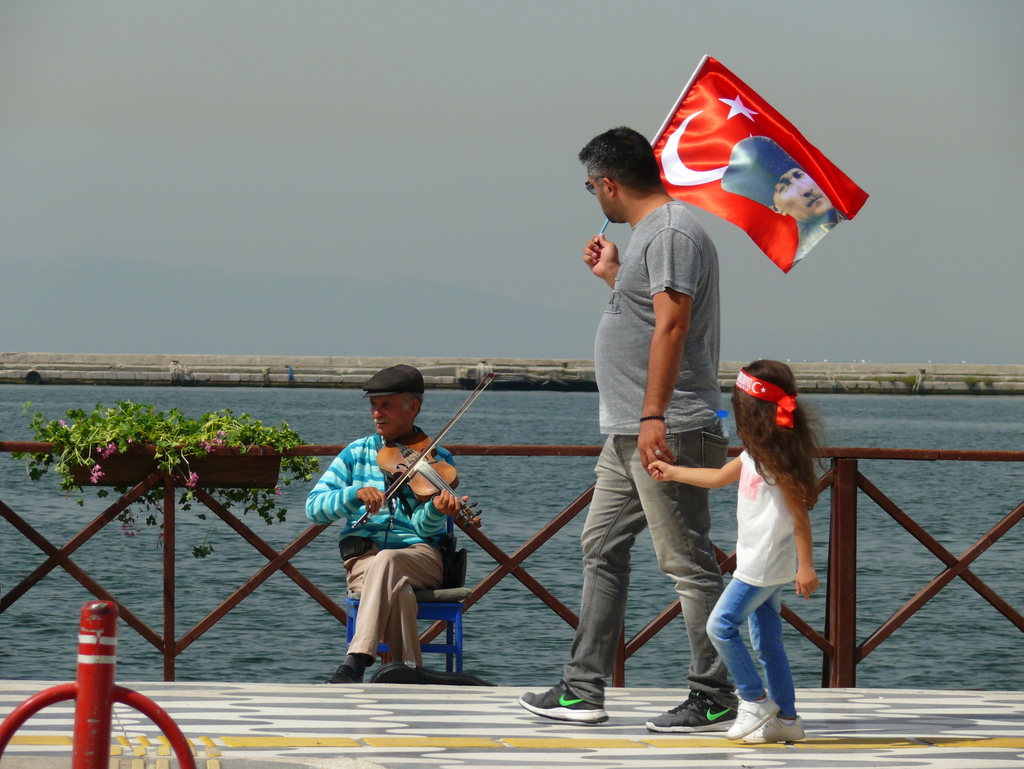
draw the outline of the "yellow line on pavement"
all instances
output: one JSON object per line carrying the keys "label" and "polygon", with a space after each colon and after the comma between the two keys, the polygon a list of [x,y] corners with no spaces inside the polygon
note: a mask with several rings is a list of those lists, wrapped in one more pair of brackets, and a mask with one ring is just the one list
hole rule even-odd
{"label": "yellow line on pavement", "polygon": [[362,747],[360,743],[353,739],[347,738],[316,738],[260,736],[256,737],[238,736],[225,736],[220,738],[223,743],[229,747]]}
{"label": "yellow line on pavement", "polygon": [[483,737],[365,737],[361,740],[371,747],[435,747],[468,748],[474,747],[489,748],[503,748],[502,744],[495,739]]}
{"label": "yellow line on pavement", "polygon": [[779,744],[768,744],[752,745],[740,742],[734,742],[724,738],[692,738],[679,737],[675,738],[643,738],[639,741],[653,747],[660,748],[731,748],[749,747],[766,748],[781,747]]}
{"label": "yellow line on pavement", "polygon": [[829,749],[852,750],[877,749],[899,749],[924,748],[928,746],[913,739],[893,737],[845,737],[841,738],[816,738],[806,739],[792,744],[793,746],[806,749]]}
{"label": "yellow line on pavement", "polygon": [[899,738],[867,738],[848,737],[844,738],[812,738],[793,743],[794,747],[805,749],[829,749],[852,750],[875,749],[923,749],[931,747],[944,748],[1024,748],[1024,739],[1020,738]]}
{"label": "yellow line on pavement", "polygon": [[[262,735],[258,736],[222,736],[218,738],[227,748],[303,748],[316,747],[357,748],[361,747],[458,748],[593,749],[653,748],[664,749],[775,749],[798,748],[806,751],[825,750],[862,751],[866,750],[980,748],[1024,749],[1024,737],[910,737],[857,737],[811,738],[794,743],[752,744],[720,738],[697,737],[645,738],[630,739],[624,738],[448,737],[411,736],[313,737]],[[13,746],[73,746],[72,736],[64,735],[14,735],[9,742]],[[223,757],[219,746],[209,736],[201,736],[196,739],[204,746],[207,759],[207,769],[219,769],[219,763],[213,759]],[[138,745],[129,749],[133,756],[132,769],[141,769],[148,752],[146,747]],[[110,754],[113,758],[129,754],[124,737],[117,737],[117,743],[110,746]],[[171,755],[170,743],[164,735],[159,735],[157,754],[162,757]],[[142,745],[153,746],[151,741],[140,735],[137,739]],[[188,740],[193,755],[197,755],[195,744]]]}
{"label": "yellow line on pavement", "polygon": [[50,736],[19,736],[15,735],[11,739],[9,744],[14,745],[32,745],[36,746],[59,745],[72,745],[72,741],[71,737],[58,735]]}
{"label": "yellow line on pavement", "polygon": [[513,747],[528,748],[548,748],[555,749],[559,748],[574,749],[613,748],[646,748],[647,746],[637,741],[626,739],[550,738],[501,738],[503,742]]}
{"label": "yellow line on pavement", "polygon": [[946,748],[952,747],[983,748],[1024,748],[1024,738],[916,738],[922,742],[935,747]]}

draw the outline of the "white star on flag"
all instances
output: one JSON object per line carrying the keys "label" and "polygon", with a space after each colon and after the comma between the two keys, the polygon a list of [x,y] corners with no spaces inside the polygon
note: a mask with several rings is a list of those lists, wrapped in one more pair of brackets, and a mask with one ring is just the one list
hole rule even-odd
{"label": "white star on flag", "polygon": [[738,93],[734,99],[719,98],[720,101],[730,106],[730,110],[726,120],[730,119],[736,115],[741,114],[753,121],[753,115],[760,114],[743,104],[741,97]]}

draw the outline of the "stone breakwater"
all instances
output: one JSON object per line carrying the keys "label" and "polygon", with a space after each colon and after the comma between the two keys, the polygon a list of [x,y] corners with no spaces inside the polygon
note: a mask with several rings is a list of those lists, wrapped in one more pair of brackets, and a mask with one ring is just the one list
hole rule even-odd
{"label": "stone breakwater", "polygon": [[[215,386],[355,388],[382,367],[404,362],[422,370],[428,389],[471,389],[488,371],[496,374],[492,389],[567,391],[596,391],[596,384],[592,360],[279,356],[86,354],[27,353],[0,353],[0,384],[49,384],[163,386]],[[1024,394],[1024,365],[986,364],[904,364],[807,362],[790,364],[796,375],[800,393],[923,394]],[[742,363],[722,362],[719,373],[721,387],[728,392]]]}

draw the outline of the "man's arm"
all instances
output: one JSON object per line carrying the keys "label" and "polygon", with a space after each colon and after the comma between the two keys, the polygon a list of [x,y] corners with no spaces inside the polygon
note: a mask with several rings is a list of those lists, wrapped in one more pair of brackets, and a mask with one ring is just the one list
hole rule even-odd
{"label": "man's arm", "polygon": [[350,445],[336,458],[308,495],[305,506],[307,517],[315,523],[322,524],[349,518],[357,512],[364,502],[357,496],[361,486],[355,483],[354,478],[357,461]]}
{"label": "man's arm", "polygon": [[[650,346],[646,390],[641,416],[664,415],[672,397],[679,374],[686,335],[689,329],[692,297],[669,288],[653,295],[655,326]],[[638,446],[644,467],[659,459],[673,464],[676,458],[666,445],[666,422],[659,420],[647,420],[640,423]]]}

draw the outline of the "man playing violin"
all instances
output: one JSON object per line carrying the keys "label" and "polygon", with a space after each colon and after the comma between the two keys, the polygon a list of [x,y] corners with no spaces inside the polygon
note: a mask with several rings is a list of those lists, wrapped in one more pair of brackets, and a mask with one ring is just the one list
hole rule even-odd
{"label": "man playing violin", "polygon": [[[378,453],[393,444],[406,445],[424,437],[414,424],[422,405],[424,386],[423,376],[414,366],[398,365],[381,370],[362,385],[369,402],[376,433],[350,443],[334,461],[310,493],[305,504],[307,517],[317,523],[346,522],[339,539],[350,593],[362,593],[356,628],[345,659],[326,683],[362,683],[364,670],[373,662],[380,639],[383,635],[395,660],[423,665],[416,620],[417,606],[414,590],[440,588],[443,580],[442,560],[436,544],[446,531],[446,516],[456,515],[461,507],[460,499],[449,491],[442,491],[422,502],[406,484],[385,504],[385,492],[393,479],[378,465]],[[439,446],[434,449],[437,460],[451,463],[451,453]],[[366,514],[370,514],[365,522],[355,525]]]}

